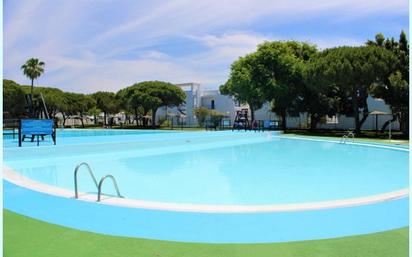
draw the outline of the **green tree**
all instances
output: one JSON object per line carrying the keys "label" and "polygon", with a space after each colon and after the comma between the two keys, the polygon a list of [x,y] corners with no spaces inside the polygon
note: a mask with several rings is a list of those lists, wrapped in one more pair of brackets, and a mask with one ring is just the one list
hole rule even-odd
{"label": "green tree", "polygon": [[224,113],[218,112],[214,110],[210,110],[209,115],[209,117],[210,121],[214,128],[217,128],[221,123],[222,119],[226,117],[226,115]]}
{"label": "green tree", "polygon": [[372,40],[367,40],[366,44],[370,46],[384,46],[385,42],[385,38],[383,34],[382,33],[378,33],[375,35],[375,39],[374,41]]}
{"label": "green tree", "polygon": [[107,125],[107,118],[109,114],[113,114],[119,111],[119,105],[117,97],[116,99],[116,94],[112,92],[107,92],[99,91],[97,92],[92,94],[91,97],[95,100],[96,104],[96,107],[101,110],[104,114],[104,125]]}
{"label": "green tree", "polygon": [[[386,39],[384,44],[379,44],[375,41],[368,40],[367,45],[375,45],[384,47],[394,53],[398,60],[397,65],[395,68],[396,72],[391,75],[385,83],[376,84],[372,91],[373,96],[383,99],[391,108],[393,118],[385,123],[382,128],[382,131],[388,126],[391,121],[399,120],[401,129],[405,135],[409,135],[409,46],[405,32],[401,31],[398,43],[392,38],[390,39]],[[382,34],[379,35],[384,38]]]}
{"label": "green tree", "polygon": [[194,109],[194,113],[197,119],[198,123],[200,127],[204,127],[205,125],[205,123],[209,114],[210,110],[204,107],[199,107]]}
{"label": "green tree", "polygon": [[94,105],[94,106],[87,111],[87,114],[92,115],[93,115],[94,119],[94,124],[97,124],[97,117],[102,111]]}
{"label": "green tree", "polygon": [[44,73],[44,69],[45,63],[36,58],[30,58],[30,59],[26,61],[26,63],[21,66],[21,68],[23,71],[24,75],[31,79],[31,88],[30,93],[33,97],[34,80],[41,76],[42,73]]}
{"label": "green tree", "polygon": [[[149,111],[149,110],[145,111],[141,106],[140,102],[136,102],[137,98],[137,96],[133,96],[135,93],[135,87],[131,86],[119,90],[116,94],[116,98],[118,99],[119,105],[120,110],[122,110],[126,113],[133,113],[134,117],[134,121],[136,121],[136,125],[139,125],[139,117],[142,116],[146,116]],[[143,119],[144,124],[142,125],[146,126],[146,119]]]}
{"label": "green tree", "polygon": [[[299,112],[306,112],[310,119],[310,130],[315,130],[318,124],[327,116],[334,116],[339,110],[340,96],[337,94],[339,90],[336,86],[330,85],[318,84],[316,79],[312,73],[312,70],[309,66],[305,73],[305,77],[306,81],[304,86],[299,93],[299,97],[297,99],[297,104]],[[315,63],[311,65],[316,65]]]}
{"label": "green tree", "polygon": [[73,116],[79,116],[75,118],[79,118],[81,122],[83,128],[84,126],[84,114],[86,114],[88,110],[92,109],[96,105],[96,101],[91,96],[78,93],[73,93],[68,92],[64,93],[65,100],[67,104],[63,112],[62,110],[63,118],[63,125],[65,125],[65,123],[68,117]]}
{"label": "green tree", "polygon": [[305,84],[304,75],[304,69],[306,64],[316,52],[316,47],[310,44],[291,41],[282,42],[277,41],[273,42],[266,42],[258,46],[257,55],[257,63],[253,78],[254,82],[261,88],[262,93],[268,101],[272,101],[272,110],[281,117],[281,128],[285,131],[287,126],[286,119],[288,113],[292,113],[297,111],[297,99]]}
{"label": "green tree", "polygon": [[3,82],[3,110],[4,118],[19,118],[25,114],[25,94],[23,89],[20,85],[13,81],[4,79]]}
{"label": "green tree", "polygon": [[122,90],[122,92],[118,92],[119,96],[123,97],[123,101],[127,100],[129,108],[136,109],[134,110],[140,109],[143,111],[143,115],[146,115],[150,111],[152,115],[152,126],[155,126],[156,118],[156,113],[159,107],[164,106],[171,107],[175,107],[181,105],[185,101],[186,95],[184,91],[180,88],[172,84],[167,82],[157,81],[145,81],[133,85]]}
{"label": "green tree", "polygon": [[[37,99],[41,96],[39,95],[42,94],[44,98],[46,105],[49,117],[55,117],[57,113],[62,112],[67,108],[67,103],[65,97],[64,98],[65,93],[61,90],[57,88],[49,87],[41,87],[37,86],[39,87],[34,88],[33,95],[33,99]],[[27,95],[31,90],[31,87],[29,86],[21,86]]]}
{"label": "green tree", "polygon": [[399,120],[400,124],[400,129],[405,135],[409,135],[409,125],[408,127],[409,120],[409,84],[402,76],[401,72],[397,71],[389,77],[389,83],[385,85],[379,84],[375,85],[372,90],[373,96],[383,99],[391,108],[393,118],[385,123],[382,128],[382,131],[388,126],[391,121]]}
{"label": "green tree", "polygon": [[256,110],[260,109],[266,100],[261,90],[260,85],[254,78],[255,70],[258,64],[257,61],[257,54],[253,53],[240,58],[231,65],[231,71],[229,76],[229,80],[223,85],[221,85],[219,89],[222,94],[234,96],[237,101],[248,104],[251,111],[251,116],[252,122],[254,119],[254,114]]}
{"label": "green tree", "polygon": [[312,57],[310,61],[305,67],[304,74],[305,82],[297,100],[298,108],[299,112],[306,112],[310,119],[310,129],[312,130],[316,129],[318,123],[327,116],[333,116],[337,114],[339,110],[340,101],[341,99],[339,95],[339,88],[333,84],[325,84],[323,80],[323,70],[318,68],[319,62],[318,64],[319,53]]}
{"label": "green tree", "polygon": [[[319,74],[317,83],[323,85],[336,86],[339,90],[339,96],[341,101],[339,112],[346,115],[353,115],[355,122],[355,133],[360,134],[362,125],[368,116],[369,112],[367,101],[371,89],[374,84],[384,84],[396,65],[397,61],[396,56],[391,52],[381,47],[370,46],[364,47],[339,47],[325,50],[320,54],[316,64],[314,73]],[[362,112],[362,117],[359,116]]]}
{"label": "green tree", "polygon": [[35,92],[35,96],[40,94],[42,92],[49,116],[50,117],[54,117],[56,116],[58,112],[62,112],[67,106],[67,104],[66,100],[64,96],[64,92],[56,88],[36,88]]}
{"label": "green tree", "polygon": [[119,104],[119,109],[123,111],[125,113],[127,122],[130,122],[130,118],[133,113],[134,115],[134,119],[137,124],[138,120],[138,116],[142,111],[139,105],[135,106],[134,106],[130,100],[131,100],[131,96],[133,93],[133,91],[129,89],[131,88],[126,88],[119,90],[116,94],[116,98]]}
{"label": "green tree", "polygon": [[143,121],[143,125],[147,127],[147,119],[144,117],[147,116],[149,112],[152,112],[152,124],[154,127],[155,121],[155,113],[158,108],[162,105],[162,101],[159,97],[151,95],[150,93],[144,92],[137,90],[136,90],[131,97],[129,102],[132,107],[137,110],[141,110],[142,115],[144,116]]}

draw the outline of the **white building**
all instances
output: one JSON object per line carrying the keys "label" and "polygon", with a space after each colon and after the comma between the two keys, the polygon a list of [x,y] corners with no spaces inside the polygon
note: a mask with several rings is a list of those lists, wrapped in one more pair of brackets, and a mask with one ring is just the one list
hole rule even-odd
{"label": "white building", "polygon": [[[184,83],[176,85],[180,87],[186,92],[186,104],[177,108],[170,108],[164,107],[159,109],[156,114],[158,121],[173,117],[173,123],[176,124],[183,121],[186,126],[197,126],[197,121],[194,115],[194,108],[203,107],[214,110],[226,114],[232,125],[236,115],[236,110],[240,108],[249,108],[246,106],[239,106],[233,97],[220,94],[219,90],[204,90],[200,84],[196,83]],[[334,129],[354,129],[355,123],[353,117],[347,117],[343,115],[333,117],[326,117],[325,122],[318,124],[317,128]],[[304,112],[295,117],[289,116],[287,119],[287,128],[309,128],[309,122],[308,115]],[[275,113],[271,112],[268,102],[260,109],[255,111],[255,119],[260,120],[279,120],[279,118]],[[383,100],[370,97],[368,99],[368,106],[370,111],[377,111],[385,113],[391,113],[389,106],[385,104]],[[361,129],[370,130],[375,130],[376,126],[376,115],[369,115]],[[392,118],[392,115],[378,115],[377,129],[380,129],[386,121]],[[392,129],[399,130],[399,123],[395,121],[392,125]]]}
{"label": "white building", "polygon": [[236,114],[235,107],[235,102],[233,97],[219,94],[219,90],[203,90],[201,85],[197,83],[185,83],[176,85],[180,87],[185,91],[186,95],[185,104],[176,108],[170,108],[164,107],[159,109],[156,114],[158,121],[163,119],[164,120],[167,115],[169,119],[174,116],[174,122],[175,124],[182,121],[188,126],[197,126],[198,123],[194,114],[194,109],[200,107],[204,107],[210,109],[212,109],[225,114],[233,121]]}

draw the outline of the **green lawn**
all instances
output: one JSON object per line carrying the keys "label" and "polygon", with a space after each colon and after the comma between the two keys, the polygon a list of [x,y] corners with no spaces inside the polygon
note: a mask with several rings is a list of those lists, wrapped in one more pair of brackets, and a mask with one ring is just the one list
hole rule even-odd
{"label": "green lawn", "polygon": [[[392,140],[380,138],[355,137],[355,142],[368,142],[377,143],[388,144],[399,145],[408,146],[409,144],[409,140],[401,139],[392,139]],[[299,137],[308,138],[315,138],[326,139],[339,140],[343,137],[339,136],[321,135],[315,135],[291,133],[290,134],[289,132],[282,135],[285,136]],[[347,141],[352,142],[352,138]]]}
{"label": "green lawn", "polygon": [[4,215],[4,257],[11,257],[84,257],[125,257],[130,256],[149,257],[166,257],[170,256],[181,257],[232,257],[236,256],[255,257],[263,256],[298,257],[408,257],[408,228],[404,228],[380,233],[366,235],[323,240],[306,241],[287,243],[253,244],[206,244],[184,243],[117,237],[85,232],[54,225],[33,219],[5,210]]}
{"label": "green lawn", "polygon": [[[254,257],[264,256],[295,257],[407,257],[409,241],[408,228],[404,228],[385,232],[366,235],[324,240],[305,241],[288,243],[250,244],[203,244],[185,243],[129,238],[109,236],[76,230],[55,225],[33,219],[5,210],[4,215],[4,257],[24,257],[28,256],[39,257],[70,257],[74,256],[79,257],[85,256],[102,257],[126,257],[130,256],[149,257],[233,257],[237,256]],[[401,144],[409,144],[408,140],[393,140],[361,138],[357,138],[356,141],[367,141],[380,143]],[[295,134],[285,134],[285,136],[303,136]]]}

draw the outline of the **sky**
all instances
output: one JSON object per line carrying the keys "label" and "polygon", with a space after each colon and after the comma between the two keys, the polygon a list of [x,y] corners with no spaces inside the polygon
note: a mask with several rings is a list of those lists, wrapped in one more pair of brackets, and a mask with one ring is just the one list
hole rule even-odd
{"label": "sky", "polygon": [[149,80],[159,80],[175,83],[196,82],[207,88],[216,88],[227,81],[230,70],[230,65],[238,58],[256,50],[257,45],[265,41],[278,40],[298,40],[315,44],[321,49],[344,45],[356,46],[364,44],[367,39],[373,39],[376,33],[381,32],[387,37],[398,38],[401,30],[409,31],[409,11],[408,0],[306,0],[204,0],[200,1],[188,0],[153,0],[149,1],[137,0],[4,0],[4,40],[3,44],[4,58],[4,78],[13,80],[21,84],[29,84],[30,80],[23,75],[20,67],[28,58],[38,58],[46,63],[45,72],[35,83],[35,85],[58,87],[66,91],[89,93],[99,91],[115,91],[138,82]]}

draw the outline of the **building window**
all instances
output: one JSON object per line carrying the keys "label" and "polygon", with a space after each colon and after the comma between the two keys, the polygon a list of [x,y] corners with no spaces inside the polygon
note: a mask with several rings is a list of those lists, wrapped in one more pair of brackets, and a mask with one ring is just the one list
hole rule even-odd
{"label": "building window", "polygon": [[211,100],[211,109],[215,109],[215,104],[214,100]]}
{"label": "building window", "polygon": [[339,122],[337,115],[336,117],[335,115],[330,117],[327,115],[326,118],[326,124],[338,124]]}

